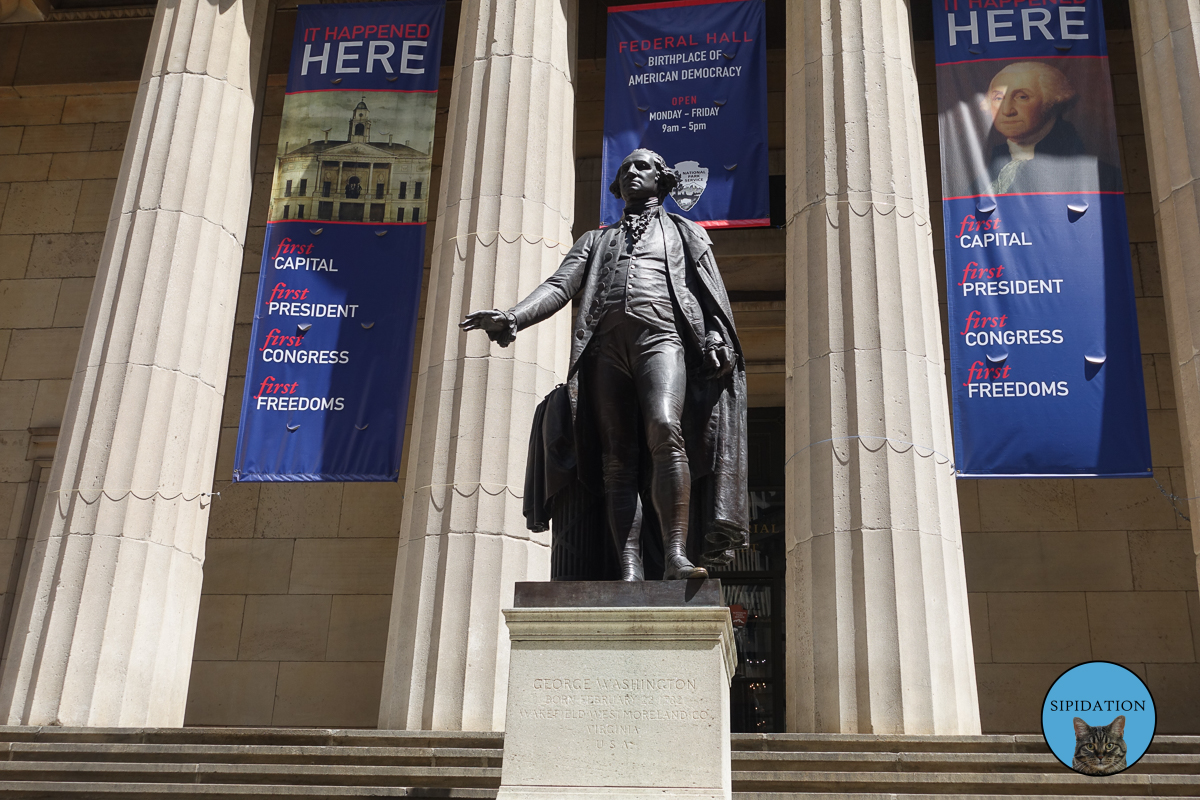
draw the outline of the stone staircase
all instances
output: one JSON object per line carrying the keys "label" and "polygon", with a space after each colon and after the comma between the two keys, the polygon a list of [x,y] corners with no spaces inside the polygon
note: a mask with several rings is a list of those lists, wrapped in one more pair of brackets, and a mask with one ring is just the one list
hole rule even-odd
{"label": "stone staircase", "polygon": [[876,736],[809,734],[733,734],[733,791],[736,800],[779,800],[796,795],[821,800],[850,797],[856,800],[915,800],[955,797],[976,800],[1017,796],[1031,800],[1054,797],[1200,797],[1200,737],[1157,736],[1148,752],[1133,768],[1119,775],[1101,778],[1083,776],[1066,769],[1051,754],[1041,735],[937,736]]}
{"label": "stone staircase", "polygon": [[205,728],[161,729],[0,728],[0,798],[146,798],[311,798],[371,797],[494,798],[500,782],[503,741],[502,733],[383,732],[360,730]]}
{"label": "stone staircase", "polygon": [[[139,730],[120,729],[0,728],[0,797],[7,798],[293,798],[383,797],[493,798],[499,785],[504,735],[489,733],[391,732],[343,730],[200,728]],[[1200,737],[1159,736],[1141,762],[1123,775],[1092,779],[1069,772],[1055,761],[1040,736],[986,736],[976,737],[735,734],[732,738],[734,800],[778,800],[799,795],[816,800],[915,800],[956,797],[977,800],[1017,796],[1031,800],[1053,797],[1200,797]]]}

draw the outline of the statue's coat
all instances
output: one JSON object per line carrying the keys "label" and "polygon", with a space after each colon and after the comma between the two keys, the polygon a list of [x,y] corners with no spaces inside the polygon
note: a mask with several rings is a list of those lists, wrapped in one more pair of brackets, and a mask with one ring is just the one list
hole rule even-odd
{"label": "statue's coat", "polygon": [[[664,212],[661,216],[670,285],[684,340],[688,369],[688,395],[683,418],[683,431],[693,483],[688,550],[715,564],[728,562],[730,549],[744,547],[748,541],[746,390],[744,360],[727,294],[711,250],[711,241],[703,228],[682,217]],[[579,368],[600,320],[601,304],[608,291],[623,238],[620,226],[588,232],[574,244],[557,271],[512,310],[518,331],[548,318],[579,296],[579,310],[574,322],[568,379],[575,421],[575,436],[579,479],[597,494],[603,491],[598,441],[587,405],[588,386],[579,387]],[[716,330],[736,354],[736,363],[730,374],[719,380],[703,375],[702,351],[708,333]]]}

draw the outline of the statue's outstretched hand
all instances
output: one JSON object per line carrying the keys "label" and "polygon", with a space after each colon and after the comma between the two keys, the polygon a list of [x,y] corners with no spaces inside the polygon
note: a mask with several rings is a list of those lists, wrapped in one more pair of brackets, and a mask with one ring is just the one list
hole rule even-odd
{"label": "statue's outstretched hand", "polygon": [[460,328],[466,331],[479,329],[487,333],[490,339],[503,347],[507,347],[515,338],[515,329],[514,320],[505,312],[495,309],[470,312],[460,324]]}

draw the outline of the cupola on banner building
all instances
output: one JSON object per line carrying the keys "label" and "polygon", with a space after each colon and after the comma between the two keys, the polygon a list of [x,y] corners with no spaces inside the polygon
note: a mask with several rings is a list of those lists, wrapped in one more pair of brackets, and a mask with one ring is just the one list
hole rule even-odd
{"label": "cupola on banner building", "polygon": [[[555,270],[575,239],[600,225],[601,198],[614,178],[602,170],[607,3],[596,0],[451,0],[447,5],[432,142],[383,119],[375,96],[310,101],[303,134],[281,142],[283,100],[297,14],[291,0],[0,0],[0,723],[2,789],[74,796],[106,783],[127,785],[130,796],[200,795],[219,784],[315,797],[411,788],[493,796],[500,779],[510,646],[502,611],[513,604],[515,582],[550,580],[552,531],[530,532],[522,508],[530,429],[538,402],[567,377],[572,327],[566,310],[502,348],[458,327],[470,310],[511,307]],[[1103,0],[1151,448],[1152,478],[958,479],[947,399],[949,346],[932,0],[746,0],[765,3],[770,225],[709,231],[746,359],[751,547],[715,576],[732,611],[738,662],[730,690],[734,795],[813,792],[821,797],[1083,793],[1077,781],[1102,780],[1111,793],[1199,796],[1195,755],[1200,747],[1200,442],[1200,105],[1200,9],[1186,0]],[[267,221],[428,223],[403,458],[397,482],[233,482],[234,458]],[[1041,736],[1042,699],[1063,670],[1085,661],[1114,661],[1137,673],[1156,700],[1158,738],[1141,764],[1112,779],[1078,777],[1052,759]],[[948,0],[983,11],[1010,3]],[[1027,0],[1050,9],[1075,0]]]}

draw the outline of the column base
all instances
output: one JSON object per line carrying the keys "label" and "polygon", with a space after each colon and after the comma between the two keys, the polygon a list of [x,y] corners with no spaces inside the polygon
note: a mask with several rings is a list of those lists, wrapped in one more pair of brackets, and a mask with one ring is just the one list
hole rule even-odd
{"label": "column base", "polygon": [[641,800],[731,800],[729,685],[736,661],[729,610],[720,605],[719,581],[625,583],[616,582],[517,583],[515,608],[504,611],[511,641],[504,758],[499,800],[547,800],[554,798]]}

